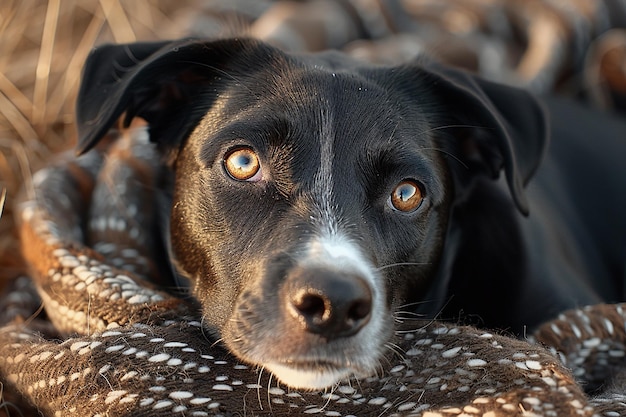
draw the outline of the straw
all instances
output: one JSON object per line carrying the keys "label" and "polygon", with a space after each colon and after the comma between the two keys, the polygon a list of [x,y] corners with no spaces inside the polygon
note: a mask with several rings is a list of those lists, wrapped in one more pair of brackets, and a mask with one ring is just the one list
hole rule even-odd
{"label": "straw", "polygon": [[61,151],[71,148],[75,142],[74,103],[84,62],[93,47],[104,42],[131,42],[137,40],[166,39],[185,35],[185,30],[173,16],[189,13],[191,0],[0,0],[0,206],[0,291],[9,279],[22,271],[23,265],[20,260],[13,208],[14,200],[22,188],[29,192],[29,183],[33,173]]}

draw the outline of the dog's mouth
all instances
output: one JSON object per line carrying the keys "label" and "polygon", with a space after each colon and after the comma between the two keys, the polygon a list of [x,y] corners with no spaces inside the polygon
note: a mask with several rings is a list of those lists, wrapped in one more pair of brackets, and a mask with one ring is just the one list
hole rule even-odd
{"label": "dog's mouth", "polygon": [[352,376],[358,377],[362,372],[352,367],[330,362],[322,361],[286,361],[282,362],[270,362],[265,364],[265,368],[272,372],[279,380],[293,388],[308,390],[322,390],[334,385],[339,381],[348,379]]}
{"label": "dog's mouth", "polygon": [[375,374],[385,353],[385,344],[379,342],[390,337],[386,331],[367,332],[363,335],[330,342],[316,343],[317,338],[303,335],[297,338],[292,334],[287,338],[280,337],[288,332],[277,331],[270,340],[264,337],[256,338],[253,344],[248,338],[242,344],[240,334],[236,335],[237,344],[233,342],[233,335],[229,334],[222,338],[227,348],[241,360],[271,373],[280,383],[292,388],[310,391],[326,390],[345,381],[370,377]]}

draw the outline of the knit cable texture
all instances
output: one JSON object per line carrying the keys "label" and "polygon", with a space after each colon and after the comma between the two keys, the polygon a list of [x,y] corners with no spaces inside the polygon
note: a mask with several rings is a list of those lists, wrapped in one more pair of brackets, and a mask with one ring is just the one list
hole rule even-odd
{"label": "knit cable texture", "polygon": [[[203,326],[195,305],[154,285],[155,265],[150,251],[155,208],[150,196],[160,159],[147,141],[143,128],[126,132],[107,149],[96,150],[80,158],[67,157],[35,174],[34,189],[24,195],[20,207],[23,253],[31,268],[32,276],[19,278],[0,301],[0,379],[5,389],[14,390],[48,416],[183,416],[238,415],[411,416],[626,416],[625,385],[603,385],[624,363],[626,311],[623,305],[597,305],[568,312],[541,327],[533,336],[524,341],[474,328],[440,322],[406,319],[398,323],[397,331],[377,374],[365,379],[346,381],[322,392],[300,392],[281,385],[266,370],[236,361]],[[584,390],[599,393],[590,398]]]}

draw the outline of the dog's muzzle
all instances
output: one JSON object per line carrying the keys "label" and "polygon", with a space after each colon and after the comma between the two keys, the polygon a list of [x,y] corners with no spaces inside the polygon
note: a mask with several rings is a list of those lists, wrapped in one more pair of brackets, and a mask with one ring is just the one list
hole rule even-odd
{"label": "dog's muzzle", "polygon": [[256,287],[243,293],[235,309],[234,316],[223,335],[228,347],[245,360],[268,369],[282,382],[292,387],[302,389],[324,389],[352,376],[363,377],[372,375],[379,363],[385,344],[389,339],[393,330],[392,317],[388,310],[383,279],[354,242],[334,238],[311,242],[306,249],[291,257],[292,262],[285,268],[272,268],[281,261],[269,261]]}

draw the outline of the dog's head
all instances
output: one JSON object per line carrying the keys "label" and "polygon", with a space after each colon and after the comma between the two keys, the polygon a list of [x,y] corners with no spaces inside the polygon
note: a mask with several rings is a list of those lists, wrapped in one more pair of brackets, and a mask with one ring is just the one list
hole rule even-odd
{"label": "dog's head", "polygon": [[364,376],[373,373],[394,330],[394,313],[407,303],[421,301],[437,276],[451,207],[471,186],[471,177],[485,175],[496,178],[503,168],[512,197],[521,212],[528,210],[522,188],[536,167],[543,147],[545,126],[537,103],[522,91],[479,80],[467,74],[422,61],[391,68],[366,66],[336,53],[293,56],[251,39],[205,41],[187,40],[169,43],[148,43],[99,47],[88,59],[78,100],[79,153],[89,150],[123,114],[127,125],[134,116],[147,120],[151,137],[163,152],[175,175],[171,213],[170,240],[178,272],[189,279],[194,295],[202,304],[204,321],[218,332],[232,352],[247,361],[265,367],[290,386],[321,389],[351,375]]}

